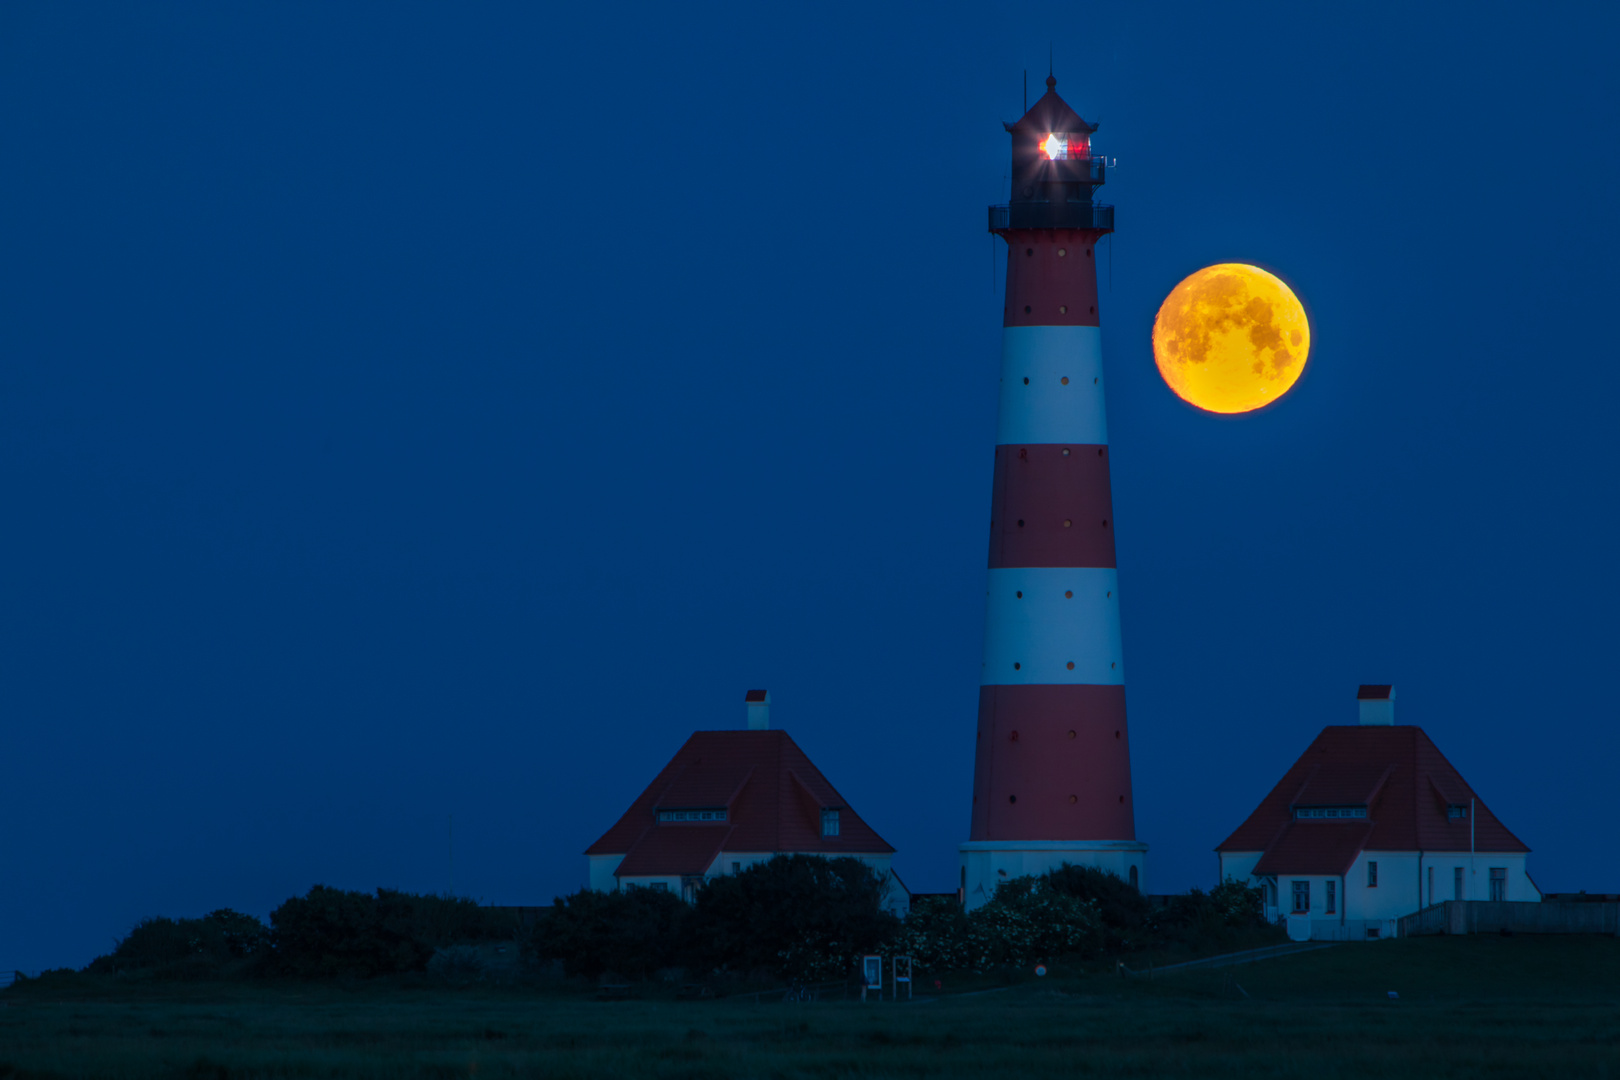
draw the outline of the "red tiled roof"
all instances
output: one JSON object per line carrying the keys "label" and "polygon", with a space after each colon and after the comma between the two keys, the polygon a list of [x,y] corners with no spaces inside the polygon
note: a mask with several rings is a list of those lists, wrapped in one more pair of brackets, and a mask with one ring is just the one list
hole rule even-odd
{"label": "red tiled roof", "polygon": [[1363,684],[1359,686],[1357,700],[1391,700],[1393,687],[1389,684]]}
{"label": "red tiled roof", "polygon": [[1365,842],[1374,825],[1364,821],[1322,823],[1291,821],[1264,854],[1252,872],[1255,876],[1282,873],[1328,875],[1342,875],[1347,872],[1365,846]]}
{"label": "red tiled roof", "polygon": [[[1257,873],[1342,873],[1355,858],[1356,851],[1467,851],[1471,843],[1468,818],[1448,818],[1447,805],[1475,802],[1474,844],[1478,851],[1526,852],[1530,849],[1514,836],[1477,796],[1421,728],[1411,726],[1331,726],[1324,729],[1243,824],[1215,849],[1219,852],[1263,851]],[[1296,821],[1295,806],[1364,805],[1368,807],[1367,822]],[[1358,847],[1346,856],[1346,843],[1359,832]]]}
{"label": "red tiled roof", "polygon": [[745,703],[761,703],[765,702],[767,695],[767,691],[762,689],[755,689],[753,690],[748,690],[745,695]]}
{"label": "red tiled roof", "polygon": [[730,831],[726,824],[697,824],[693,825],[672,825],[661,828],[652,828],[643,833],[616,870],[616,874],[627,876],[668,875],[699,875],[704,873],[714,861]]}
{"label": "red tiled roof", "polygon": [[[587,855],[627,853],[616,874],[627,876],[703,873],[721,852],[795,852],[834,855],[891,853],[895,850],[862,821],[784,730],[736,730],[694,733],[613,827],[585,851]],[[726,824],[657,823],[658,808],[722,808],[728,810]],[[839,808],[839,837],[821,837],[821,809]]]}
{"label": "red tiled roof", "polygon": [[705,766],[701,761],[691,761],[658,796],[655,806],[662,809],[716,809],[729,806],[753,771],[753,767],[745,764],[716,761]]}
{"label": "red tiled roof", "polygon": [[1380,763],[1345,762],[1333,768],[1325,769],[1319,764],[1314,764],[1302,788],[1293,797],[1292,804],[1296,806],[1354,806],[1370,804],[1394,767]]}

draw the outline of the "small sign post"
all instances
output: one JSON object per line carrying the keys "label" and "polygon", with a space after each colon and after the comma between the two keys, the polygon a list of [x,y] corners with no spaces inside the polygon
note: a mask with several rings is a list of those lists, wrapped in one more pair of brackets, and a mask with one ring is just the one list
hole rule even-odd
{"label": "small sign post", "polygon": [[910,1001],[912,997],[912,958],[907,955],[894,957],[892,961],[894,983],[893,994],[895,1000],[899,1001],[899,991],[903,982],[906,990],[906,1000]]}
{"label": "small sign post", "polygon": [[862,982],[861,999],[863,1003],[867,998],[867,993],[869,989],[875,992],[877,1000],[881,1000],[882,984],[882,958],[878,955],[864,955],[862,959]]}

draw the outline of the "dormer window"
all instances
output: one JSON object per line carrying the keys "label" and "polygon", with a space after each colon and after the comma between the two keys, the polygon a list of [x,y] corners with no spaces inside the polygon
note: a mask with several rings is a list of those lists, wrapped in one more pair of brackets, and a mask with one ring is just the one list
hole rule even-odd
{"label": "dormer window", "polygon": [[1468,806],[1454,803],[1447,806],[1447,813],[1448,819],[1466,819],[1468,815]]}
{"label": "dormer window", "polygon": [[821,813],[821,836],[826,837],[838,837],[840,830],[839,809],[823,809]]}
{"label": "dormer window", "polygon": [[1363,806],[1351,806],[1321,807],[1295,807],[1296,818],[1302,820],[1328,820],[1367,819],[1367,808]]}
{"label": "dormer window", "polygon": [[723,808],[715,809],[667,810],[658,810],[658,823],[672,823],[727,822],[727,810]]}

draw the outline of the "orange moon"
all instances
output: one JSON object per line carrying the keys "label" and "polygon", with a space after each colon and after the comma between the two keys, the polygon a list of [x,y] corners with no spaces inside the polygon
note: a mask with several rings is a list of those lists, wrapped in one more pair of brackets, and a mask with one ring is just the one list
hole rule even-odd
{"label": "orange moon", "polygon": [[1258,267],[1236,263],[1211,265],[1188,276],[1174,288],[1159,309],[1151,337],[1158,370],[1173,392],[1190,404],[1210,412],[1230,414],[1256,410],[1282,397],[1301,376],[1310,348],[1310,326],[1303,306],[1285,282]]}

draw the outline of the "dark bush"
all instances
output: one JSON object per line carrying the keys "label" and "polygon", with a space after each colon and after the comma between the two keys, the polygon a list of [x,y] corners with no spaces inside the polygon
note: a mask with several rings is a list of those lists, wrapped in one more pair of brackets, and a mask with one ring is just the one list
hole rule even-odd
{"label": "dark bush", "polygon": [[854,966],[858,957],[890,942],[899,930],[899,919],[883,908],[888,878],[855,858],[789,855],[776,857],[735,874],[711,878],[699,892],[686,929],[685,955],[692,970],[743,973],[765,970],[783,979],[818,981],[845,976]]}
{"label": "dark bush", "polygon": [[1103,947],[1111,951],[1127,950],[1144,946],[1151,930],[1152,912],[1149,901],[1137,888],[1112,873],[1088,866],[1066,864],[1044,875],[1047,885],[1055,892],[1077,899],[1094,902],[1103,928]]}
{"label": "dark bush", "polygon": [[1262,892],[1229,879],[1207,893],[1197,888],[1174,898],[1159,915],[1159,935],[1165,942],[1177,942],[1198,951],[1228,946],[1237,936],[1237,932],[1267,926],[1264,919]]}
{"label": "dark bush", "polygon": [[465,899],[413,894],[379,888],[374,894],[340,890],[317,885],[305,897],[289,899],[271,913],[275,969],[281,973],[305,978],[368,977],[423,971],[437,948],[469,941],[488,940],[510,936],[511,928],[502,914]]}
{"label": "dark bush", "polygon": [[233,957],[243,958],[266,955],[271,947],[270,929],[259,918],[226,909],[220,909],[208,915],[204,921],[217,927],[224,945]]}
{"label": "dark bush", "polygon": [[143,920],[119,942],[112,953],[93,960],[86,970],[100,974],[143,972],[171,978],[206,978],[243,973],[268,954],[269,938],[268,930],[259,919],[224,908],[199,919],[150,918]]}
{"label": "dark bush", "polygon": [[988,971],[1070,956],[1093,956],[1103,945],[1105,938],[1098,902],[1053,887],[1050,876],[1026,876],[1002,881],[989,901],[967,914],[955,900],[935,899],[915,906],[902,927],[895,950],[911,956],[919,972],[932,974],[956,970]]}
{"label": "dark bush", "polygon": [[974,970],[1027,965],[1037,961],[1094,954],[1103,944],[1102,922],[1097,901],[1054,888],[1049,876],[1026,876],[1000,882],[991,900],[968,915]]}
{"label": "dark bush", "polygon": [[587,889],[556,900],[529,947],[542,959],[562,960],[566,973],[594,977],[611,971],[625,977],[640,977],[677,963],[683,925],[691,910],[688,905],[672,893],[642,888],[632,888],[608,894]]}
{"label": "dark bush", "polygon": [[1268,926],[1264,913],[1264,892],[1259,888],[1252,888],[1233,878],[1229,878],[1213,888],[1209,894],[1210,903],[1220,912],[1225,926],[1236,929],[1260,928]]}
{"label": "dark bush", "polygon": [[974,949],[970,940],[969,917],[960,901],[950,897],[931,896],[913,899],[895,948],[897,953],[910,956],[919,973],[940,973],[971,969],[974,961]]}

